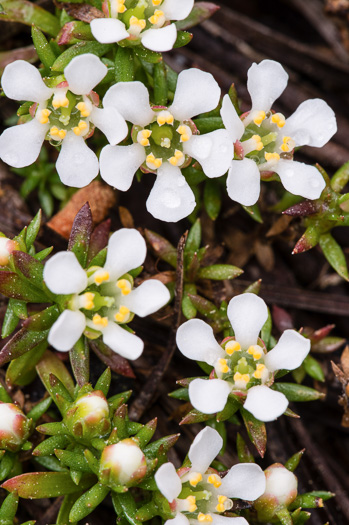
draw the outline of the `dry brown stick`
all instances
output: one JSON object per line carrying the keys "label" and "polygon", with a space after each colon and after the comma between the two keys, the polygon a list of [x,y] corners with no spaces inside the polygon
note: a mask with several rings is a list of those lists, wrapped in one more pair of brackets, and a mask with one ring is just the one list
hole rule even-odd
{"label": "dry brown stick", "polygon": [[131,406],[129,412],[130,419],[138,422],[150,404],[161,380],[166,372],[176,348],[176,333],[180,323],[181,315],[181,307],[183,291],[183,276],[184,270],[183,266],[184,250],[188,234],[187,231],[181,238],[178,244],[177,253],[177,263],[176,280],[175,301],[173,315],[173,323],[166,350],[151,373],[143,389]]}

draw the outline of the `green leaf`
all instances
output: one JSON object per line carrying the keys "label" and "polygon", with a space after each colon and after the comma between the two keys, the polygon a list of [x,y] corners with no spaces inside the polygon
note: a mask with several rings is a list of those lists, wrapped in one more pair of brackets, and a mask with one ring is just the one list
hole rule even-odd
{"label": "green leaf", "polygon": [[48,330],[41,331],[37,332],[33,331],[29,331],[25,328],[22,328],[12,337],[0,351],[0,365],[1,365],[19,357],[32,349],[40,343],[46,340],[48,335]]}
{"label": "green leaf", "polygon": [[51,374],[54,374],[62,383],[71,396],[73,397],[75,385],[73,380],[67,369],[64,364],[53,352],[47,351],[36,366],[39,375],[42,381],[49,393],[53,392],[50,377]]}
{"label": "green leaf", "polygon": [[22,355],[18,358],[11,361],[9,366],[6,372],[6,382],[11,385],[26,386],[27,383],[25,379],[28,373],[35,369],[36,365],[41,358],[44,353],[46,349],[48,344],[46,340],[44,340],[36,346]]}
{"label": "green leaf", "polygon": [[193,34],[183,31],[178,31],[176,40],[173,46],[173,48],[179,48],[184,46],[190,43],[193,37]]}
{"label": "green leaf", "polygon": [[14,493],[10,493],[5,499],[2,504],[0,510],[0,524],[2,520],[7,521],[9,521],[7,522],[13,521],[16,515],[19,500],[18,495]]}
{"label": "green leaf", "polygon": [[63,72],[65,68],[71,61],[75,57],[87,53],[91,53],[96,55],[100,57],[104,55],[111,49],[111,45],[107,44],[101,44],[97,42],[82,42],[74,45],[69,48],[65,51],[58,57],[54,63],[51,68],[53,72]]}
{"label": "green leaf", "polygon": [[14,299],[10,299],[6,310],[2,327],[1,337],[4,338],[8,337],[15,329],[16,328],[19,321],[19,318],[15,312],[15,304],[18,302]]}
{"label": "green leaf", "polygon": [[235,266],[223,264],[217,264],[198,269],[197,273],[198,277],[207,279],[218,280],[233,279],[239,276],[243,273],[243,270]]}
{"label": "green leaf", "polygon": [[43,273],[44,267],[42,263],[27,253],[17,250],[12,253],[12,256],[14,268],[19,276],[24,279],[30,284],[41,290],[43,289]]}
{"label": "green leaf", "polygon": [[278,382],[271,387],[272,389],[282,393],[286,396],[289,401],[298,401],[300,402],[313,401],[325,398],[325,394],[314,389],[303,385],[299,385],[292,383],[284,383]]}
{"label": "green leaf", "polygon": [[46,439],[37,446],[34,450],[32,454],[37,457],[44,456],[49,456],[54,454],[57,448],[58,449],[64,448],[71,443],[70,439],[64,435],[56,435],[50,437]]}
{"label": "green leaf", "polygon": [[215,4],[210,2],[195,2],[194,6],[192,10],[186,19],[175,22],[177,29],[187,29],[197,25],[201,23],[212,16],[220,8]]}
{"label": "green leaf", "polygon": [[264,222],[263,221],[258,204],[259,203],[257,203],[252,206],[242,206],[246,212],[250,215],[250,217],[258,223],[262,224]]}
{"label": "green leaf", "polygon": [[168,394],[172,398],[181,400],[189,402],[189,397],[188,388],[180,388]]}
{"label": "green leaf", "polygon": [[312,378],[321,382],[325,382],[325,375],[322,368],[320,363],[314,358],[310,355],[308,355],[305,359],[303,363],[306,373],[312,377]]}
{"label": "green leaf", "polygon": [[106,497],[110,490],[108,487],[104,486],[99,483],[97,483],[81,496],[74,504],[70,512],[69,517],[69,521],[77,521],[81,520],[90,514]]}
{"label": "green leaf", "polygon": [[185,249],[185,253],[189,253],[198,251],[200,247],[201,243],[202,232],[200,219],[197,219],[191,228],[190,228],[186,242]]}
{"label": "green leaf", "polygon": [[319,239],[319,244],[327,260],[334,270],[344,279],[348,281],[349,277],[348,269],[344,253],[342,249],[329,232],[326,234],[322,234]]}
{"label": "green leaf", "polygon": [[77,342],[69,353],[70,360],[74,376],[76,380],[79,387],[81,387],[88,383],[89,379],[90,370],[89,347],[86,337],[82,336]]}
{"label": "green leaf", "polygon": [[36,239],[37,235],[38,235],[41,224],[42,214],[40,209],[38,212],[30,223],[27,228],[26,235],[26,245],[28,250],[33,244]]}
{"label": "green leaf", "polygon": [[134,80],[135,72],[134,58],[132,49],[125,47],[118,46],[117,51],[115,57],[115,82],[130,82]]}
{"label": "green leaf", "polygon": [[298,452],[292,456],[286,461],[285,466],[289,471],[294,472],[298,465],[305,451],[305,449],[302,449],[302,450]]}
{"label": "green leaf", "polygon": [[240,409],[247,431],[248,435],[250,439],[255,446],[257,450],[261,457],[265,457],[264,456],[266,449],[267,440],[266,427],[264,423],[258,420],[249,412],[243,408]]}
{"label": "green leaf", "polygon": [[91,30],[90,25],[81,21],[72,21],[64,24],[58,36],[57,35],[57,40],[60,46],[65,45],[71,45],[77,43],[77,40],[90,41],[94,40]]}
{"label": "green leaf", "polygon": [[200,133],[203,134],[211,132],[218,129],[224,129],[224,126],[223,121],[221,117],[204,117],[200,118],[194,119],[194,122]]}
{"label": "green leaf", "polygon": [[52,402],[52,400],[49,396],[38,403],[27,413],[27,417],[33,419],[34,423],[35,422],[47,411],[50,406]]}
{"label": "green leaf", "polygon": [[168,95],[167,78],[166,69],[163,61],[162,61],[154,65],[153,77],[154,81],[154,104],[162,106],[166,106],[168,101]]}
{"label": "green leaf", "polygon": [[207,213],[212,220],[216,220],[219,215],[221,208],[222,201],[221,198],[221,188],[219,182],[212,179],[210,179],[206,181],[204,188],[204,205]]}
{"label": "green leaf", "polygon": [[349,181],[349,161],[342,165],[337,171],[332,178],[330,184],[332,189],[337,192],[340,192]]}
{"label": "green leaf", "polygon": [[261,332],[261,338],[264,342],[267,347],[269,347],[269,344],[272,327],[272,319],[271,314],[269,308],[268,309],[268,316],[267,320],[263,326]]}
{"label": "green leaf", "polygon": [[89,203],[86,203],[78,212],[74,220],[69,240],[68,250],[73,252],[77,258],[82,267],[85,268],[87,263],[88,250],[93,227],[93,222],[92,215]]}
{"label": "green leaf", "polygon": [[56,59],[56,57],[51,48],[46,38],[42,32],[33,24],[31,33],[33,42],[39,58],[45,67],[48,69],[52,66]]}
{"label": "green leaf", "polygon": [[147,49],[142,46],[136,46],[134,49],[135,54],[142,60],[143,60],[150,63],[155,64],[161,61],[162,61],[162,57],[161,53],[154,52]]}
{"label": "green leaf", "polygon": [[163,237],[152,231],[145,229],[145,236],[148,242],[151,246],[158,257],[168,263],[175,268],[177,267],[177,251],[175,247],[168,241]]}
{"label": "green leaf", "polygon": [[81,453],[77,450],[72,451],[56,449],[54,452],[56,456],[62,465],[66,466],[74,470],[87,473],[91,472],[91,469],[83,453]]}
{"label": "green leaf", "polygon": [[217,422],[221,422],[229,419],[241,408],[241,404],[238,399],[234,396],[233,395],[229,395],[227,402],[223,410],[216,415]]}
{"label": "green leaf", "polygon": [[106,396],[108,395],[109,387],[110,389],[111,379],[111,371],[109,367],[102,373],[95,385],[95,391],[100,390]]}
{"label": "green leaf", "polygon": [[184,286],[182,302],[182,310],[183,314],[187,319],[191,319],[196,317],[197,311],[190,299],[188,295],[189,294],[194,294],[194,296],[197,292],[196,286],[193,284],[185,284]]}
{"label": "green leaf", "polygon": [[236,440],[237,448],[237,452],[240,464],[241,463],[254,463],[255,461],[253,456],[249,450],[244,440],[241,435],[237,432],[237,442]]}
{"label": "green leaf", "polygon": [[89,488],[94,483],[96,479],[94,475],[84,475],[78,487],[72,480],[68,472],[38,472],[19,475],[5,482],[1,487],[11,492],[17,492],[19,497],[26,499],[33,499],[48,498],[71,494]]}
{"label": "green leaf", "polygon": [[51,247],[44,249],[34,255],[34,258],[38,260],[38,261],[42,261],[52,252],[53,248],[52,245]]}
{"label": "green leaf", "polygon": [[29,331],[34,331],[48,330],[58,318],[60,314],[59,309],[57,305],[52,305],[54,306],[49,307],[42,311],[30,317],[24,321],[23,326],[25,328]]}
{"label": "green leaf", "polygon": [[113,502],[115,498],[122,510],[123,514],[127,520],[131,525],[141,525],[142,522],[136,518],[137,511],[137,507],[134,498],[130,492],[127,492],[123,494],[117,493],[119,494],[113,493]]}
{"label": "green leaf", "polygon": [[0,292],[7,297],[27,302],[42,303],[47,302],[48,298],[45,293],[29,283],[30,282],[24,282],[16,273],[12,272],[4,271],[0,271]]}
{"label": "green leaf", "polygon": [[203,315],[211,319],[215,319],[217,318],[219,314],[219,310],[218,309],[213,303],[202,297],[197,295],[189,294],[188,296],[190,299],[195,308]]}
{"label": "green leaf", "polygon": [[30,26],[34,25],[44,32],[52,36],[56,36],[60,29],[60,25],[58,19],[50,13],[32,2],[24,0],[1,0],[2,12],[0,15],[0,20],[23,23]]}

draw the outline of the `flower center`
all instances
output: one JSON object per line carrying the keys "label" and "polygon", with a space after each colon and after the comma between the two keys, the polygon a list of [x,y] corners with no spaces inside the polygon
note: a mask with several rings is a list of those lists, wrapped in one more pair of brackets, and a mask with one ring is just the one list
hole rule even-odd
{"label": "flower center", "polygon": [[120,19],[125,25],[127,30],[132,37],[139,38],[141,32],[150,28],[159,28],[164,26],[167,20],[163,11],[159,8],[164,0],[108,0],[108,10],[109,16]]}
{"label": "flower center", "polygon": [[39,105],[36,112],[36,117],[40,123],[45,125],[49,124],[49,130],[46,138],[56,143],[61,142],[69,131],[73,131],[76,136],[84,136],[88,134],[90,130],[90,123],[89,119],[93,106],[88,97],[84,96],[75,95],[65,88],[57,88],[51,98],[43,106]]}
{"label": "flower center", "polygon": [[181,167],[186,161],[186,157],[183,151],[183,144],[189,140],[192,135],[192,131],[188,123],[177,121],[169,110],[164,109],[157,112],[153,122],[144,128],[140,126],[134,126],[132,133],[133,142],[141,144],[145,149],[146,155],[146,160],[143,167],[146,170],[156,171],[164,162],[168,162],[173,166]]}
{"label": "flower center", "polygon": [[280,113],[276,113],[260,111],[253,111],[242,121],[245,126],[245,132],[241,139],[241,144],[244,155],[254,160],[261,171],[272,171],[274,167],[281,158],[289,159],[295,146],[295,141],[293,138],[283,134],[282,129],[286,122],[285,117]]}
{"label": "flower center", "polygon": [[202,523],[211,523],[213,520],[212,514],[218,513],[222,513],[232,508],[233,504],[232,500],[221,494],[219,490],[222,481],[219,475],[209,470],[204,474],[197,472],[191,472],[183,476],[182,481],[182,490],[179,497],[176,501],[177,510],[186,514],[189,519],[195,519]]}
{"label": "flower center", "polygon": [[263,348],[258,345],[252,345],[246,350],[242,350],[241,345],[236,340],[229,340],[223,347],[226,353],[226,358],[219,358],[215,364],[215,372],[218,377],[228,381],[232,384],[233,389],[244,390],[256,385],[265,383],[269,379],[270,374],[264,363],[264,358],[265,354]]}

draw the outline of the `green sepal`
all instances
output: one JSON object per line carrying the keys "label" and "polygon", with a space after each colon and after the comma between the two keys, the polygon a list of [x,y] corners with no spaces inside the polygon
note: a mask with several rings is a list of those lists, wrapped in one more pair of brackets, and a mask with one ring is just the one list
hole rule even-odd
{"label": "green sepal", "polygon": [[48,70],[52,66],[56,59],[56,57],[51,48],[46,38],[40,29],[33,25],[31,31],[32,40],[37,53],[40,60]]}
{"label": "green sepal", "polygon": [[276,515],[282,525],[293,525],[293,522],[290,514],[287,508],[286,507],[282,507],[281,509],[276,512]]}
{"label": "green sepal", "polygon": [[74,504],[69,514],[69,521],[72,522],[81,520],[87,516],[103,501],[110,491],[109,487],[106,487],[99,483],[97,483],[81,496],[77,500]]}
{"label": "green sepal", "polygon": [[309,512],[303,511],[300,509],[298,509],[291,514],[293,525],[303,525],[310,519],[311,515]]}
{"label": "green sepal", "polygon": [[306,386],[292,383],[286,383],[276,382],[271,388],[275,390],[284,394],[289,401],[297,401],[302,402],[319,400],[325,398],[325,394],[314,389]]}
{"label": "green sepal", "polygon": [[72,480],[68,472],[33,472],[19,475],[5,482],[1,487],[11,492],[17,492],[20,497],[26,499],[36,499],[56,497],[70,494],[87,489],[95,482],[96,476],[87,474],[82,479],[78,487]]}

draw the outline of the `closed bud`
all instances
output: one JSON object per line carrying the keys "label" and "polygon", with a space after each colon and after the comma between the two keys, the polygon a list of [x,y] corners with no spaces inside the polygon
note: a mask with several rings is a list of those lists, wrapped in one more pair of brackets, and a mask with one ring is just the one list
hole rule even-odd
{"label": "closed bud", "polygon": [[258,513],[258,519],[261,521],[268,521],[280,511],[281,509],[286,508],[294,501],[297,496],[297,492],[298,482],[297,477],[280,463],[275,463],[267,468],[265,471],[266,483],[266,489],[263,495],[256,500],[253,505]]}
{"label": "closed bud", "polygon": [[111,487],[118,485],[122,485],[126,487],[134,485],[145,476],[147,469],[146,459],[143,452],[132,438],[128,438],[123,440],[116,444],[110,445],[103,450],[100,462],[100,482]]}
{"label": "closed bud", "polygon": [[65,424],[70,431],[77,439],[88,440],[102,437],[109,433],[111,426],[109,414],[109,408],[108,403],[104,395],[101,391],[93,391],[78,398],[69,410],[68,410],[64,419]]}
{"label": "closed bud", "polygon": [[5,266],[8,264],[11,253],[16,250],[19,250],[19,243],[16,241],[9,239],[6,237],[0,236],[0,266]]}
{"label": "closed bud", "polygon": [[11,403],[0,403],[0,449],[6,450],[14,452],[18,451],[30,435],[31,427],[31,420],[27,418],[20,408]]}

